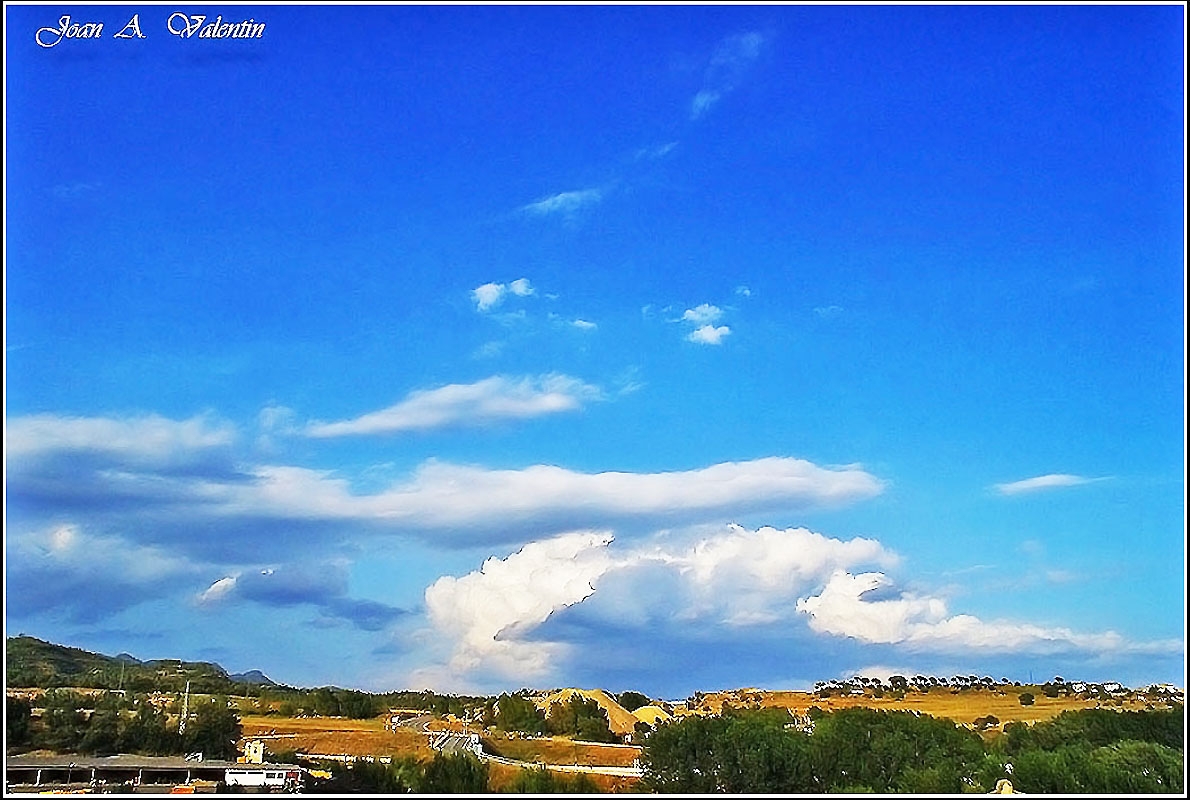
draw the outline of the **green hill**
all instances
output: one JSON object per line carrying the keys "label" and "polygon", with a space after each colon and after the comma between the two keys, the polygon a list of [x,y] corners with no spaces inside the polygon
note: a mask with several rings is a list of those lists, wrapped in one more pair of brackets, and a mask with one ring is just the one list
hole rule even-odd
{"label": "green hill", "polygon": [[[125,653],[111,657],[76,648],[50,643],[28,636],[6,638],[6,687],[11,688],[31,688],[74,687],[116,689],[120,688],[136,691],[182,691],[189,680],[193,692],[235,694],[243,691],[243,685],[230,675],[218,664],[207,662],[188,662],[175,659],[140,661]],[[262,675],[261,684],[269,680]]]}

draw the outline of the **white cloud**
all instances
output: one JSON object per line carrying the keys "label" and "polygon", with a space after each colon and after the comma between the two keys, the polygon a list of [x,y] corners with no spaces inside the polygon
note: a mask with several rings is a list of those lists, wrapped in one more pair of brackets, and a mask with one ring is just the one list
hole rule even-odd
{"label": "white cloud", "polygon": [[525,545],[520,551],[503,559],[489,558],[480,570],[458,578],[443,576],[425,590],[425,600],[428,616],[435,629],[453,642],[448,670],[457,675],[483,670],[505,678],[528,681],[539,680],[548,674],[551,666],[565,651],[564,645],[552,642],[528,642],[520,640],[557,610],[581,602],[595,591],[594,582],[611,566],[606,550],[613,537],[605,532],[576,532]]}
{"label": "white cloud", "polygon": [[1008,496],[1050,489],[1077,486],[1107,480],[1107,478],[1089,478],[1068,474],[1048,474],[1013,482],[995,484],[994,489],[1001,494]]}
{"label": "white cloud", "polygon": [[596,323],[591,322],[581,319],[575,319],[572,323],[573,326],[582,330],[593,330],[597,328]]}
{"label": "white cloud", "polygon": [[483,312],[490,310],[501,303],[507,290],[506,286],[501,283],[489,282],[473,289],[471,295],[476,304],[478,311]]}
{"label": "white cloud", "polygon": [[[611,545],[614,538],[607,532],[575,532],[531,543],[505,559],[489,558],[480,569],[461,578],[442,577],[426,590],[426,606],[436,634],[451,642],[448,685],[459,685],[468,674],[493,672],[516,679],[548,680],[568,653],[568,645],[537,634],[537,629],[553,614],[597,596],[605,619],[617,625],[648,614],[672,624],[691,621],[738,626],[770,624],[789,614],[796,593],[824,580],[833,568],[858,564],[895,562],[897,558],[870,539],[840,541],[803,529],[779,530],[767,527],[754,532],[732,524],[685,546],[662,537],[619,553]],[[678,590],[658,595],[650,589],[659,579],[659,569],[666,584]],[[599,595],[605,578],[615,584],[608,595]],[[661,607],[639,609],[645,596]]]}
{"label": "white cloud", "polygon": [[232,575],[221,578],[212,583],[209,587],[197,596],[197,601],[202,604],[211,604],[221,602],[227,599],[235,591],[237,580],[237,576]]}
{"label": "white cloud", "polygon": [[690,333],[687,337],[688,340],[699,344],[712,345],[719,345],[724,337],[730,334],[732,330],[727,326],[723,326],[703,325]]}
{"label": "white cloud", "polygon": [[535,294],[535,290],[531,285],[530,281],[526,278],[520,278],[511,282],[508,288],[515,295],[524,297]]}
{"label": "white cloud", "polygon": [[352,419],[335,422],[311,422],[305,430],[309,437],[322,438],[352,435],[372,435],[431,429],[454,425],[482,425],[509,419],[523,419],[581,409],[585,403],[602,399],[603,393],[599,388],[566,375],[551,374],[534,377],[511,378],[495,376],[470,384],[453,384],[435,389],[415,391],[393,406]]}
{"label": "white cloud", "polygon": [[536,294],[536,290],[528,279],[523,277],[512,281],[508,284],[491,282],[482,285],[471,290],[471,296],[476,305],[477,312],[484,313],[490,311],[503,303],[506,297],[510,294],[522,297],[527,297]]}
{"label": "white cloud", "polygon": [[6,432],[6,458],[10,460],[24,459],[64,452],[85,452],[118,457],[135,461],[158,463],[176,460],[181,454],[230,446],[236,439],[235,429],[230,424],[216,421],[205,415],[179,421],[152,415],[122,419],[106,417],[66,417],[49,414],[39,414],[9,419]]}
{"label": "white cloud", "polygon": [[815,307],[814,312],[817,316],[823,319],[828,319],[836,317],[842,313],[844,309],[837,305],[829,305],[827,306]]}
{"label": "white cloud", "polygon": [[520,210],[535,215],[542,216],[558,214],[568,217],[572,217],[578,212],[601,201],[603,197],[603,191],[598,188],[562,192],[536,201],[523,206]]}
{"label": "white cloud", "polygon": [[328,473],[295,467],[259,467],[253,485],[228,487],[223,493],[223,509],[312,519],[372,519],[396,526],[438,530],[480,526],[497,528],[506,533],[507,527],[533,521],[570,527],[579,519],[694,517],[703,518],[758,507],[841,505],[873,497],[884,489],[880,481],[857,467],[826,469],[799,459],[773,457],[743,462],[728,462],[690,471],[658,473],[578,473],[557,466],[539,465],[519,470],[496,470],[431,461],[424,463],[410,480],[373,495],[353,495],[347,482]]}
{"label": "white cloud", "polygon": [[694,308],[688,309],[683,313],[682,320],[698,325],[706,325],[718,321],[722,316],[722,309],[716,306],[706,303],[702,303]]}
{"label": "white cloud", "polygon": [[942,598],[903,592],[893,597],[865,598],[871,592],[891,589],[893,583],[882,573],[851,574],[838,570],[819,594],[798,600],[797,609],[808,615],[810,627],[815,631],[854,638],[869,643],[905,645],[917,649],[961,653],[973,649],[995,652],[1053,652],[1078,650],[1095,653],[1124,652],[1164,652],[1176,644],[1171,642],[1131,643],[1113,631],[1089,634],[1077,633],[1065,628],[1048,628],[1026,623],[1003,621],[987,622],[968,614],[950,615]]}
{"label": "white cloud", "polygon": [[740,285],[735,288],[735,293],[740,296],[745,297],[750,297],[752,293],[749,287],[744,285]]}

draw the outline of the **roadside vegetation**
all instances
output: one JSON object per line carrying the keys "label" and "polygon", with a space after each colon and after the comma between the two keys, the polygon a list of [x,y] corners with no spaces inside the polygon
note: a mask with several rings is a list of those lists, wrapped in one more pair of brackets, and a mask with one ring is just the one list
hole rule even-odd
{"label": "roadside vegetation", "polygon": [[730,711],[721,716],[691,717],[661,725],[645,739],[641,759],[645,772],[641,785],[649,791],[669,793],[906,793],[921,794],[991,792],[1002,778],[1024,793],[1179,793],[1183,792],[1184,710],[1180,705],[1172,709],[1129,712],[1106,710],[1067,711],[1050,721],[1029,725],[1013,722],[1000,734],[987,739],[949,720],[906,712],[852,708],[829,712],[812,711],[809,724],[793,724],[788,713],[780,710]]}

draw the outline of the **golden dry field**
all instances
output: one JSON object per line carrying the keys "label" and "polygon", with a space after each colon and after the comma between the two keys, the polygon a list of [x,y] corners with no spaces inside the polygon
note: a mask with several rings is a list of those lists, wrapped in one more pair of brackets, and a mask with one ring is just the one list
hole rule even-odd
{"label": "golden dry field", "polygon": [[[825,698],[806,692],[764,692],[760,705],[767,708],[778,707],[804,712],[813,705],[825,710],[859,707],[886,710],[916,711],[932,716],[951,719],[960,724],[970,724],[977,718],[993,715],[1003,724],[1015,721],[1031,723],[1051,719],[1064,711],[1103,707],[1136,710],[1145,708],[1145,703],[1128,701],[1110,702],[1063,696],[1055,698],[1046,697],[1039,689],[1024,687],[1010,687],[1000,690],[968,690],[957,693],[948,688],[936,688],[926,693],[911,691],[898,699],[886,693],[884,697],[835,695]],[[707,703],[718,710],[730,695],[719,694],[707,697]],[[1031,691],[1035,697],[1033,705],[1021,705],[1018,695],[1025,691]]]}
{"label": "golden dry field", "polygon": [[574,764],[592,766],[629,767],[640,755],[640,748],[624,746],[604,747],[579,743],[563,738],[530,739],[520,738],[507,738],[502,734],[484,736],[484,740],[489,749],[506,758],[529,762],[541,762],[555,764]]}
{"label": "golden dry field", "polygon": [[317,717],[305,718],[286,718],[271,716],[248,716],[241,717],[243,735],[245,739],[263,735],[294,734],[283,738],[266,739],[266,747],[272,752],[298,751],[311,754],[397,756],[409,755],[426,759],[432,758],[434,752],[429,748],[426,735],[412,728],[399,728],[394,731],[385,731],[383,720],[379,718],[363,720]]}

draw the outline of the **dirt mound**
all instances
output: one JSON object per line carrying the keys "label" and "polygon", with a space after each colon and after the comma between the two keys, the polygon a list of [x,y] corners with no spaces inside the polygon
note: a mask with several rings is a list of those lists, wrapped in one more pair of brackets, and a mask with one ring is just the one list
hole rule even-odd
{"label": "dirt mound", "polygon": [[585,699],[595,701],[608,715],[610,731],[618,735],[622,735],[633,732],[638,718],[625,709],[603,689],[587,690],[568,688],[534,699],[537,707],[548,712],[549,707],[552,703],[559,702],[563,703],[568,702],[575,694]]}
{"label": "dirt mound", "polygon": [[663,709],[654,705],[648,705],[639,708],[632,712],[636,719],[650,725],[654,725],[671,720],[674,717]]}

